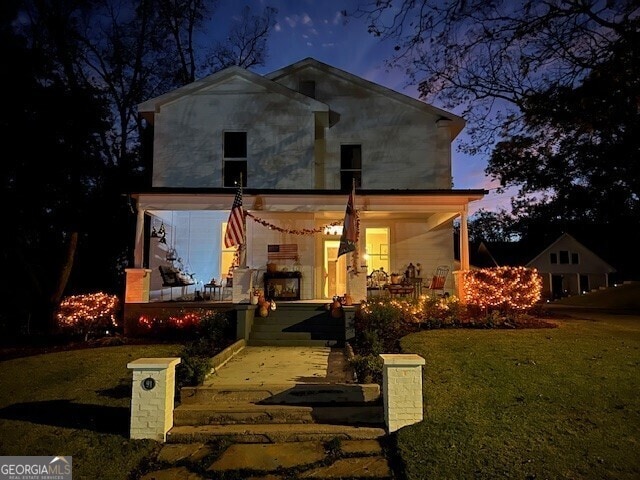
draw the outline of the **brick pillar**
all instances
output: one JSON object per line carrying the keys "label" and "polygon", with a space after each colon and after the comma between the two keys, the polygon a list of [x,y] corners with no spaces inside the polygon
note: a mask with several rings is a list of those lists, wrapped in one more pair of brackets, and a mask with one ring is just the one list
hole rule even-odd
{"label": "brick pillar", "polygon": [[125,298],[125,303],[149,303],[150,287],[150,277],[153,270],[141,268],[129,268],[125,269],[126,275]]}
{"label": "brick pillar", "polygon": [[424,358],[414,354],[381,354],[380,356],[383,360],[383,396],[385,421],[389,434],[405,426],[420,422],[423,418],[422,367],[425,363]]}
{"label": "brick pillar", "polygon": [[181,358],[140,358],[127,364],[127,368],[133,370],[130,435],[130,439],[149,439],[166,442],[166,434],[173,425],[173,417],[175,390],[175,366],[180,363]]}

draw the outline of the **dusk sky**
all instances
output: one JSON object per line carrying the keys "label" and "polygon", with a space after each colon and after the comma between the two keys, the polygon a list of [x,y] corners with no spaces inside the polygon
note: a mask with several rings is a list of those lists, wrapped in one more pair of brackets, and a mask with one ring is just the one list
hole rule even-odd
{"label": "dusk sky", "polygon": [[[353,11],[358,0],[256,0],[245,2],[222,0],[214,17],[214,23],[238,15],[243,5],[250,4],[254,13],[258,13],[266,4],[277,9],[276,24],[268,43],[268,58],[265,66],[253,69],[256,73],[265,74],[306,58],[310,57],[418,99],[417,86],[407,84],[407,77],[397,70],[387,71],[384,61],[392,54],[392,46],[368,34],[365,21],[351,16],[347,20],[339,13],[343,10]],[[486,157],[469,157],[457,152],[458,141],[465,136],[464,130],[453,146],[453,171],[454,189],[491,189],[495,187],[485,175]],[[509,195],[499,196],[492,191],[483,200],[469,204],[471,213],[482,207],[491,210],[499,206],[509,207]],[[225,27],[221,26],[219,31],[224,31]]]}

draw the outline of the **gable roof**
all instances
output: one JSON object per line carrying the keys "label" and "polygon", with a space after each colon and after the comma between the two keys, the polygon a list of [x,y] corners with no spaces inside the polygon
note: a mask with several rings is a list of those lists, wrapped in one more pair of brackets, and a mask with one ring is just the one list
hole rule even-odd
{"label": "gable roof", "polygon": [[[500,266],[516,266],[525,265],[531,259],[532,255],[530,247],[526,244],[522,242],[495,242],[481,241],[479,242],[469,242],[469,257],[470,264],[478,268],[490,268]],[[459,234],[454,234],[454,257],[459,260]]]}
{"label": "gable roof", "polygon": [[587,253],[591,255],[593,259],[601,263],[602,267],[612,272],[615,272],[615,268],[610,265],[604,260],[591,250],[581,243],[568,233],[563,233],[553,242],[526,264],[528,266],[536,264],[538,260],[542,258],[555,248],[559,247],[563,244],[574,244],[577,248],[581,248]]}
{"label": "gable roof", "polygon": [[287,87],[241,67],[235,66],[231,66],[194,82],[188,84],[176,89],[138,104],[138,112],[148,121],[153,122],[153,115],[158,112],[162,106],[181,98],[210,88],[228,81],[233,78],[241,78],[264,88],[270,91],[283,95],[308,106],[312,111],[325,112],[329,112],[329,106],[319,101],[295,91]]}
{"label": "gable roof", "polygon": [[317,60],[310,57],[308,57],[300,61],[265,75],[265,77],[276,82],[283,78],[305,69],[312,68],[319,70],[325,73],[342,79],[379,94],[387,96],[407,105],[438,117],[442,120],[451,122],[452,140],[461,132],[466,123],[463,118],[414,98],[360,77]]}

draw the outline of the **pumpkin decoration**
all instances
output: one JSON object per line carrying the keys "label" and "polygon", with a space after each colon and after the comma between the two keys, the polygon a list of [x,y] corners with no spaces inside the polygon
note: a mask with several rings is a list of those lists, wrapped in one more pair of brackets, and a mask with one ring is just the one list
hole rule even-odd
{"label": "pumpkin decoration", "polygon": [[336,298],[331,305],[330,313],[332,318],[342,318],[343,313],[342,308],[342,303]]}
{"label": "pumpkin decoration", "polygon": [[258,310],[260,317],[267,317],[269,313],[269,309],[268,308],[264,306],[260,306],[260,307]]}

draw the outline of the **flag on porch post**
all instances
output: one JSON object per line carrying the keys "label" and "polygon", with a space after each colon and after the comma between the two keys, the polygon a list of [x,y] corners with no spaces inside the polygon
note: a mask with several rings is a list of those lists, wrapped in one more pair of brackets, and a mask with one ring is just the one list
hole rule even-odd
{"label": "flag on porch post", "polygon": [[241,245],[245,243],[245,231],[244,212],[242,202],[242,185],[241,182],[237,189],[225,232],[224,242],[226,249],[235,245]]}
{"label": "flag on porch post", "polygon": [[357,217],[356,218],[357,213],[355,209],[355,180],[353,183],[352,190],[349,196],[344,219],[343,231],[340,240],[338,255],[338,257],[344,254],[355,250],[358,238]]}

